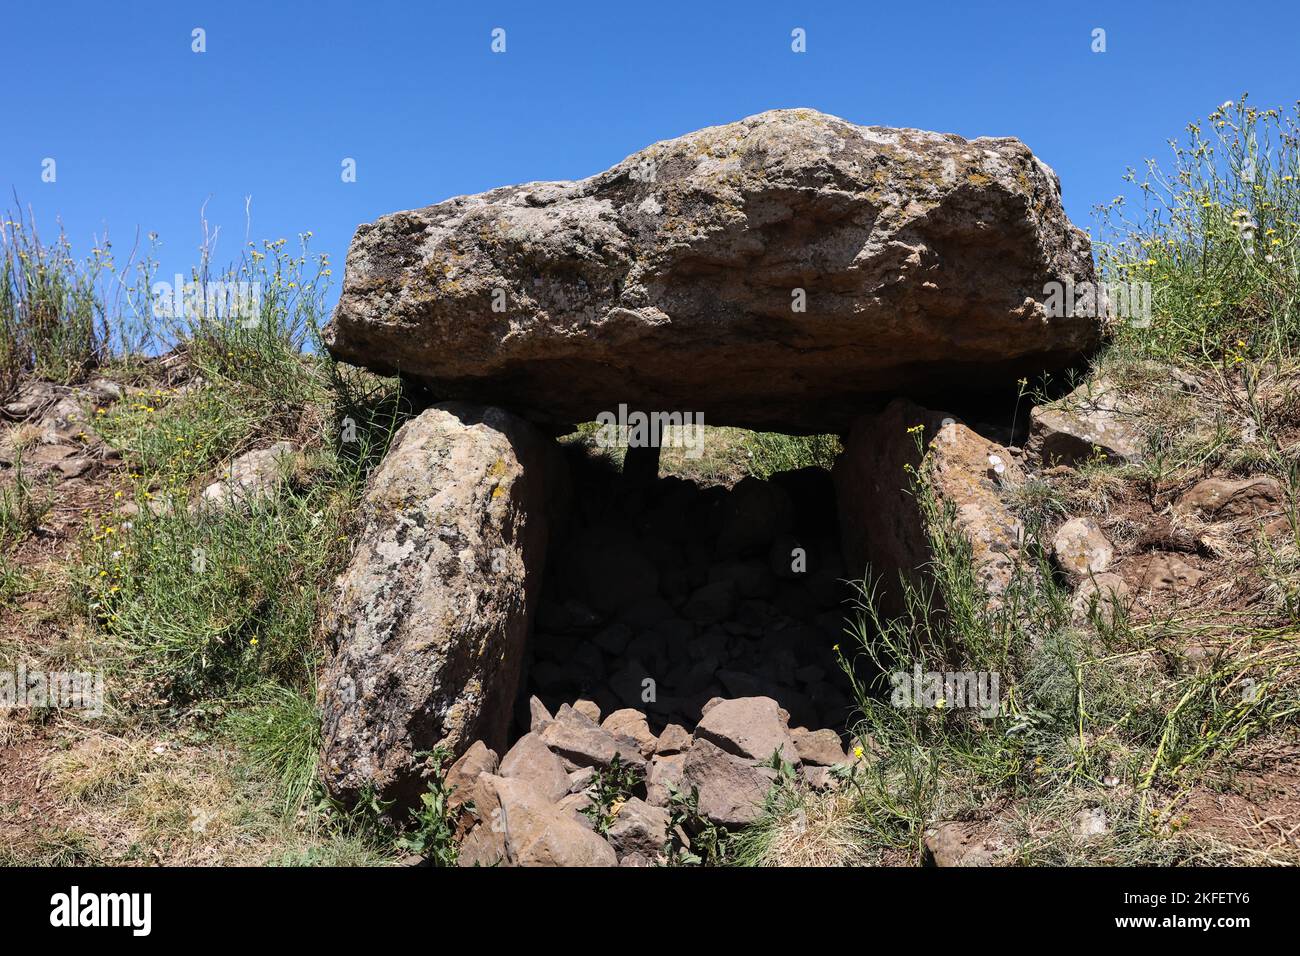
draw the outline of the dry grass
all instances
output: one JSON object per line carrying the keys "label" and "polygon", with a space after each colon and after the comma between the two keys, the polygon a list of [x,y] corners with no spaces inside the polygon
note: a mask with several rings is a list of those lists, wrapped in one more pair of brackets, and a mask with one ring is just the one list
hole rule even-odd
{"label": "dry grass", "polygon": [[881,862],[882,848],[873,845],[869,830],[864,826],[855,801],[849,793],[804,793],[795,804],[766,825],[761,847],[747,863],[764,866],[803,867],[834,867],[877,865]]}

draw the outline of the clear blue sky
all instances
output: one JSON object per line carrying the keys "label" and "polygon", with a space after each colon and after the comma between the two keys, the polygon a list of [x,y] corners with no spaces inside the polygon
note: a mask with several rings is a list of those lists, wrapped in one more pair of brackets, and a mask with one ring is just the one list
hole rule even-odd
{"label": "clear blue sky", "polygon": [[[138,227],[161,234],[163,276],[189,269],[199,242],[199,208],[209,196],[208,219],[223,230],[217,261],[234,259],[244,235],[244,196],[252,195],[252,239],[277,238],[308,230],[339,267],[355,226],[385,213],[513,182],[586,176],[652,142],[773,108],[810,106],[860,123],[913,126],[963,135],[1018,135],[1061,175],[1067,210],[1078,225],[1092,225],[1091,206],[1121,192],[1123,168],[1164,152],[1186,123],[1246,89],[1257,106],[1290,105],[1300,96],[1300,2],[1031,2],[789,3],[720,0],[562,3],[319,2],[296,4],[223,0],[112,3],[0,0],[7,99],[0,148],[0,186],[33,207],[47,237],[60,217],[79,254],[107,226],[121,254]],[[807,53],[790,52],[794,27],[807,31]],[[506,54],[490,52],[494,27],[506,29]],[[340,181],[343,158],[357,160],[357,182]],[[57,161],[57,182],[41,182],[42,159]],[[206,53],[191,52],[193,28],[206,30]],[[1106,29],[1106,53],[1090,51],[1096,27]]]}

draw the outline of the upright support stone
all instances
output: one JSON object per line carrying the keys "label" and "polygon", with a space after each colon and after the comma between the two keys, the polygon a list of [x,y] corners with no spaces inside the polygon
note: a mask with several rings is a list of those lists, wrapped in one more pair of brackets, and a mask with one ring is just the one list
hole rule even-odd
{"label": "upright support stone", "polygon": [[387,456],[372,476],[361,510],[355,551],[324,617],[323,629],[337,649],[320,683],[323,720],[322,777],[332,795],[351,800],[368,787],[386,797],[409,803],[421,791],[420,754],[442,744],[458,755],[479,738],[503,753],[527,637],[539,594],[550,525],[561,516],[566,485],[564,466],[556,446],[526,422],[498,409],[451,403],[432,407],[400,428]]}
{"label": "upright support stone", "polygon": [[914,477],[925,480],[937,505],[952,504],[957,528],[971,543],[976,574],[990,600],[996,601],[1010,583],[1022,544],[1023,527],[1003,500],[1003,486],[1023,481],[1023,475],[1006,448],[977,434],[955,418],[899,398],[880,413],[861,416],[855,421],[833,470],[844,557],[850,576],[856,578],[869,570],[886,613],[902,613],[901,578],[917,584],[931,557],[924,515],[913,486]]}

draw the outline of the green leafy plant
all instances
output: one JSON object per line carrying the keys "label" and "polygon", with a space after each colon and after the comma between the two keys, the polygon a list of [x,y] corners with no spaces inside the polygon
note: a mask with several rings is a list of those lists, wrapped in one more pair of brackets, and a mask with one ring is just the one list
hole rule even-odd
{"label": "green leafy plant", "polygon": [[616,754],[608,767],[598,768],[592,786],[592,802],[580,811],[592,820],[596,830],[602,834],[606,833],[617,815],[618,808],[644,783],[644,774],[637,768],[624,761]]}
{"label": "green leafy plant", "polygon": [[699,794],[696,786],[683,791],[670,784],[668,802],[670,839],[667,851],[668,866],[718,866],[728,863],[733,836],[726,829],[718,826],[701,815],[698,806]]}
{"label": "green leafy plant", "polygon": [[[452,756],[446,748],[439,747],[424,756],[428,781],[426,790],[421,796],[420,805],[415,809],[413,825],[396,841],[399,848],[418,854],[437,867],[451,867],[456,865],[458,848],[455,842],[455,823],[458,811],[450,806],[450,800],[454,788],[448,788],[444,768]],[[472,810],[472,803],[467,807]]]}

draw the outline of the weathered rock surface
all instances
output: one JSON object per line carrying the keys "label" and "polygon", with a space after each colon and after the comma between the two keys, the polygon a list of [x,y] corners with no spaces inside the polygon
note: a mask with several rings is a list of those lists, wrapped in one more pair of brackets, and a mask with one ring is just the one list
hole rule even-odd
{"label": "weathered rock surface", "polygon": [[475,807],[482,821],[463,842],[458,861],[461,866],[509,864],[521,866],[614,866],[617,862],[615,851],[607,842],[582,823],[575,811],[564,809],[550,801],[527,781],[484,774],[479,779],[475,794]]}
{"label": "weathered rock surface", "polygon": [[586,767],[608,768],[617,756],[622,764],[642,768],[646,765],[638,740],[606,730],[585,715],[566,704],[558,710],[553,721],[541,731],[540,737],[562,760],[570,770]]}
{"label": "weathered rock surface", "polygon": [[483,773],[496,773],[499,763],[498,756],[481,741],[475,741],[451,766],[446,773],[444,782],[450,793],[448,800],[449,805],[457,806],[472,800],[472,792],[477,783],[479,775]]}
{"label": "weathered rock surface", "polygon": [[529,782],[544,796],[553,801],[558,801],[571,791],[571,780],[561,761],[545,744],[537,734],[529,733],[520,738],[501,761],[499,775],[506,778],[517,778]]}
{"label": "weathered rock surface", "polygon": [[1234,520],[1257,517],[1281,511],[1283,500],[1282,488],[1276,480],[1266,475],[1242,479],[1208,478],[1199,482],[1178,498],[1175,509],[1184,512],[1197,513],[1210,520]]}
{"label": "weathered rock surface", "polygon": [[668,724],[660,734],[657,739],[656,753],[662,755],[670,755],[683,752],[690,747],[692,740],[691,733],[679,724]]}
{"label": "weathered rock surface", "polygon": [[646,780],[647,802],[657,806],[667,806],[673,790],[683,790],[683,773],[687,757],[686,752],[668,755],[656,755],[649,764]]}
{"label": "weathered rock surface", "polygon": [[1086,517],[1074,517],[1062,524],[1053,537],[1052,554],[1058,566],[1069,581],[1076,586],[1083,580],[1106,571],[1114,560],[1114,548],[1096,521]]}
{"label": "weathered rock surface", "polygon": [[1125,462],[1138,461],[1146,452],[1146,439],[1138,412],[1118,386],[1105,378],[1081,386],[1051,405],[1037,406],[1031,410],[1030,437],[1026,448],[1030,455],[1045,464],[1071,465],[1099,454],[1110,459]]}
{"label": "weathered rock surface", "polygon": [[770,761],[775,753],[779,753],[782,759],[791,763],[799,763],[800,756],[776,701],[765,697],[749,697],[722,701],[703,716],[695,730],[696,740],[705,739],[731,754],[762,762]]}
{"label": "weathered rock surface", "polygon": [[956,419],[901,398],[891,403],[882,413],[861,416],[854,424],[833,469],[845,562],[850,576],[859,577],[867,567],[879,584],[884,605],[896,613],[901,607],[898,586],[900,572],[916,581],[921,570],[931,559],[922,510],[912,489],[912,471],[923,467],[917,438],[927,453],[923,475],[940,506],[949,501],[954,506],[956,528],[971,541],[976,573],[989,597],[995,601],[1011,581],[1022,545],[1023,527],[1003,500],[1002,487],[1022,482],[1025,476],[1006,448],[981,436]]}
{"label": "weathered rock surface", "polygon": [[373,475],[361,509],[359,538],[322,624],[337,650],[321,681],[323,724],[322,776],[331,792],[348,799],[370,784],[386,796],[410,799],[420,787],[414,755],[442,743],[458,754],[478,738],[502,750],[513,705],[526,636],[540,586],[548,534],[547,517],[558,513],[564,475],[550,444],[525,423],[499,410],[450,403],[431,408],[401,427],[386,458]]}
{"label": "weathered rock surface", "polygon": [[1204,577],[1204,573],[1176,555],[1154,552],[1133,562],[1125,568],[1129,580],[1133,582],[1138,593],[1147,595],[1185,591],[1195,588]]}
{"label": "weathered rock surface", "polygon": [[773,111],[655,144],[588,180],[516,185],[387,216],[359,228],[350,247],[341,299],[324,337],[341,360],[411,376],[442,397],[506,405],[555,422],[587,421],[625,401],[634,408],[698,410],[711,422],[788,431],[844,429],[863,410],[893,395],[988,391],[1013,385],[1017,377],[1069,365],[1099,339],[1097,319],[1048,316],[1044,284],[1093,279],[1088,239],[1064,217],[1057,176],[1017,140],[859,126],[810,109]]}
{"label": "weathered rock surface", "polygon": [[1102,621],[1108,623],[1114,620],[1117,613],[1127,608],[1131,592],[1128,582],[1119,574],[1107,571],[1082,580],[1077,587],[1072,598],[1072,619],[1076,622],[1081,622],[1090,618],[1094,611],[1098,612]]}
{"label": "weathered rock surface", "polygon": [[654,861],[661,857],[668,838],[669,813],[665,810],[649,804],[637,797],[632,797],[621,805],[613,822],[608,829],[607,838],[621,860],[630,855],[638,855],[648,861]]}
{"label": "weathered rock surface", "polygon": [[698,789],[698,809],[701,816],[718,825],[729,827],[743,826],[754,822],[761,813],[763,802],[775,779],[775,771],[758,765],[756,761],[733,755],[719,748],[707,739],[697,737],[682,765],[682,785]]}
{"label": "weathered rock surface", "polygon": [[986,867],[995,865],[998,857],[1006,849],[992,827],[977,822],[942,822],[923,834],[924,860],[929,865],[939,867]]}
{"label": "weathered rock surface", "polygon": [[658,740],[650,730],[647,719],[642,712],[629,708],[625,708],[612,712],[600,725],[612,734],[633,739],[638,743],[642,756],[648,758],[657,751]]}
{"label": "weathered rock surface", "polygon": [[299,449],[293,442],[281,440],[265,448],[255,449],[238,456],[224,468],[220,479],[204,488],[197,502],[198,507],[215,511],[250,505],[259,498],[271,495],[292,474]]}
{"label": "weathered rock surface", "polygon": [[847,763],[847,758],[839,734],[830,729],[811,731],[805,728],[793,728],[791,735],[800,759],[803,763],[826,767]]}

